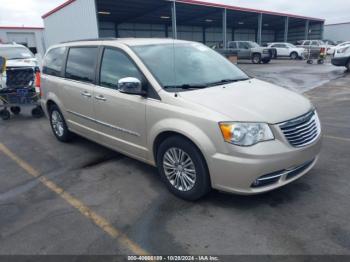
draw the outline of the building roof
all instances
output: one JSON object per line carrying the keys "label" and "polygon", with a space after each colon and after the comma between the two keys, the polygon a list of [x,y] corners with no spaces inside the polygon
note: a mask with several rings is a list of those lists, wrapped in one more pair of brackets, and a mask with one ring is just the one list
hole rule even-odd
{"label": "building roof", "polygon": [[330,26],[343,25],[350,24],[350,22],[341,22],[343,23],[339,23],[327,24],[324,26]]}
{"label": "building roof", "polygon": [[42,30],[45,28],[41,27],[26,27],[10,26],[0,26],[0,29],[15,30]]}
{"label": "building roof", "polygon": [[[205,6],[209,7],[220,8],[237,11],[247,12],[254,13],[259,13],[271,15],[282,16],[286,16],[294,18],[306,19],[310,20],[323,22],[325,21],[324,19],[309,17],[291,14],[262,10],[249,8],[245,8],[232,5],[227,5],[197,0],[174,0],[177,2],[186,4],[197,5]],[[69,0],[45,14],[41,17],[44,19],[57,12],[67,6],[76,1],[77,0]]]}

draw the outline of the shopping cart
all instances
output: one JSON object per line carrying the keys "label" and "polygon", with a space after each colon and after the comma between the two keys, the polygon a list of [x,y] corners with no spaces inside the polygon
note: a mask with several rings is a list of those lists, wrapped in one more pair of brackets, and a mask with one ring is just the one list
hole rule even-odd
{"label": "shopping cart", "polygon": [[312,64],[315,62],[317,62],[317,64],[324,64],[326,57],[326,49],[324,48],[310,48],[307,52],[306,56],[307,62],[308,64]]}
{"label": "shopping cart", "polygon": [[[43,111],[40,105],[40,89],[37,87],[40,86],[40,71],[34,72],[32,71],[33,76],[30,80],[26,85],[21,85],[15,86],[14,84],[6,86],[5,88],[0,88],[0,118],[4,120],[9,120],[11,117],[11,112],[15,115],[19,115],[21,111],[21,107],[31,107],[33,108],[31,112],[32,116],[36,118],[40,118],[44,115]],[[2,81],[8,83],[16,83],[20,80],[21,76],[26,75],[22,72],[17,72],[15,76],[14,82],[12,82],[11,74],[8,69],[7,76],[7,81]]]}

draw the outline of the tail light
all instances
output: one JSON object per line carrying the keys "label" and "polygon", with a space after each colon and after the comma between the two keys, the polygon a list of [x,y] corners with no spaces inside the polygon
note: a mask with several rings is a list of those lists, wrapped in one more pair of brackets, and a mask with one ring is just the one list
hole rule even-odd
{"label": "tail light", "polygon": [[324,55],[326,52],[326,48],[322,47],[320,51],[321,55]]}
{"label": "tail light", "polygon": [[41,91],[41,76],[40,71],[37,70],[35,73],[35,88],[37,93],[40,94],[40,98],[42,94]]}

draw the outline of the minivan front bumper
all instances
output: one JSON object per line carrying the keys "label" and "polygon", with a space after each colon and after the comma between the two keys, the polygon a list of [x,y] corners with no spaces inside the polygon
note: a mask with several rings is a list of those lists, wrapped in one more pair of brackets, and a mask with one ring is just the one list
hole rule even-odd
{"label": "minivan front bumper", "polygon": [[321,149],[322,141],[321,133],[315,142],[302,148],[296,148],[290,145],[283,139],[278,139],[261,143],[252,147],[241,148],[237,153],[237,148],[233,145],[227,144],[231,147],[234,147],[232,153],[228,154],[217,153],[212,156],[208,164],[211,176],[212,187],[219,190],[227,192],[246,195],[263,193],[278,188],[298,179],[310,171],[316,163]]}

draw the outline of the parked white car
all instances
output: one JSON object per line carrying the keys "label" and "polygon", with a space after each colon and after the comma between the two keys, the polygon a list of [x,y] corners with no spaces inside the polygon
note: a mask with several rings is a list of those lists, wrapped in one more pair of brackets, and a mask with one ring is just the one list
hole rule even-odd
{"label": "parked white car", "polygon": [[272,43],[268,44],[268,47],[271,48],[275,48],[277,51],[276,56],[279,57],[291,57],[289,58],[296,60],[294,59],[302,58],[304,57],[305,49],[300,47],[296,47],[295,45],[288,43],[284,43],[280,42],[282,43]]}
{"label": "parked white car", "polygon": [[350,45],[350,41],[345,41],[347,42],[344,42],[330,48],[329,52],[332,56],[333,55],[338,51],[336,50],[342,49],[342,48],[347,46]]}
{"label": "parked white car", "polygon": [[345,66],[350,72],[350,44],[345,46],[344,46],[339,49],[335,52],[334,57],[332,60],[332,64],[335,66]]}
{"label": "parked white car", "polygon": [[324,48],[327,50],[327,54],[329,55],[333,55],[331,48],[335,46],[333,44],[332,46],[329,42],[325,42],[321,40],[300,40],[302,41],[298,41],[298,47],[302,47],[308,50],[312,50],[317,49]]}

